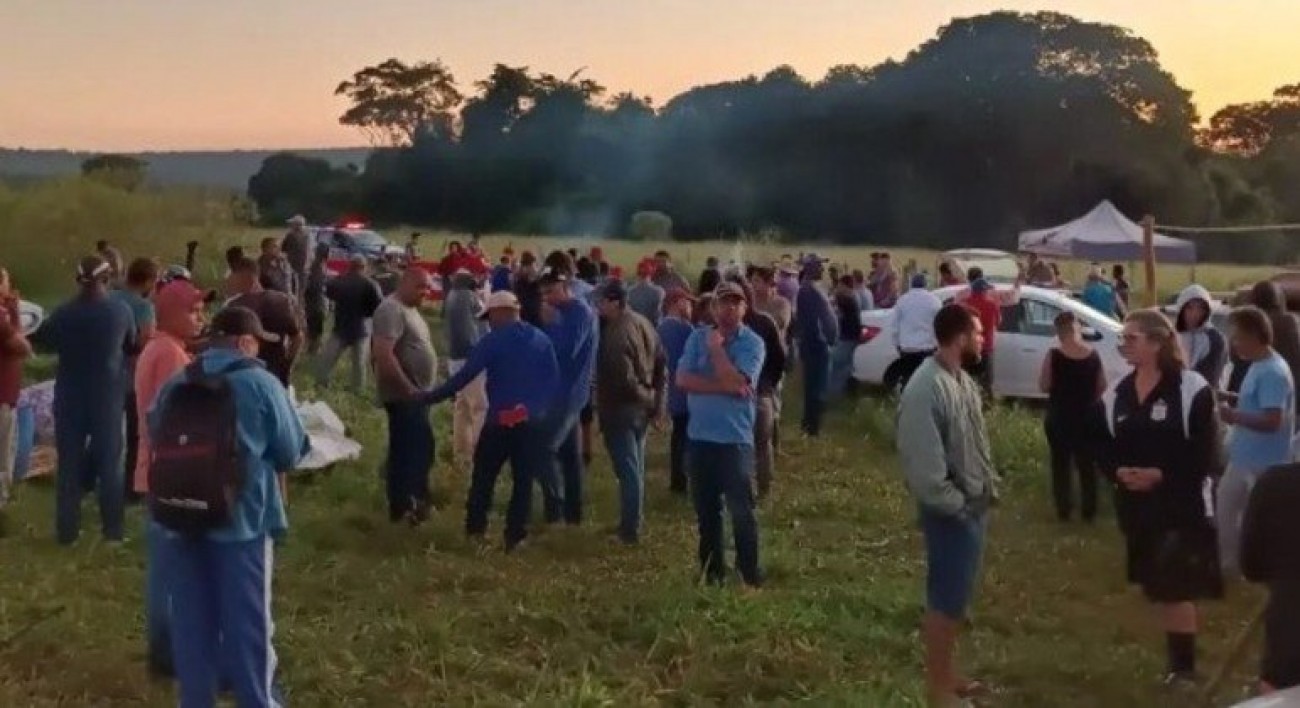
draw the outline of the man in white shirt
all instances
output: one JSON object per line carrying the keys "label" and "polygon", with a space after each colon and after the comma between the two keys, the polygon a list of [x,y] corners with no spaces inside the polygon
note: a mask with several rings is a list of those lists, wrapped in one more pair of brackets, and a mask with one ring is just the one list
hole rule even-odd
{"label": "man in white shirt", "polygon": [[898,390],[904,388],[914,372],[937,348],[933,325],[935,316],[942,307],[940,299],[928,290],[925,275],[918,273],[911,277],[909,290],[900,296],[893,308],[893,342],[899,353],[899,359],[895,366],[898,372]]}

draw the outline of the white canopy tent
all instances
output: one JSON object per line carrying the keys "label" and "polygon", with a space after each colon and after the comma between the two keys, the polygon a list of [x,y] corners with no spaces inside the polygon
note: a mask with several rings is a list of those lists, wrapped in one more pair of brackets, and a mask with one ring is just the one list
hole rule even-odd
{"label": "white canopy tent", "polygon": [[[1141,226],[1125,217],[1111,202],[1105,200],[1083,217],[1055,227],[1021,232],[1018,240],[1019,250],[1042,256],[1097,261],[1138,261],[1143,259],[1143,231]],[[1196,263],[1196,247],[1194,243],[1156,233],[1153,238],[1156,261],[1169,263],[1192,264]]]}

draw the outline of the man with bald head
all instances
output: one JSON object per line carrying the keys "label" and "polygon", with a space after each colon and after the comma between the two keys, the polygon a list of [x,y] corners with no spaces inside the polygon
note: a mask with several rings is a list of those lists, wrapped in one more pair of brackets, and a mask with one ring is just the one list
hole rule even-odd
{"label": "man with bald head", "polygon": [[388,418],[389,450],[385,469],[390,521],[406,521],[414,527],[427,520],[430,509],[429,472],[434,459],[435,441],[427,410],[416,398],[433,386],[437,365],[437,356],[432,344],[429,327],[418,308],[433,285],[429,273],[417,265],[405,269],[395,292],[384,300],[374,312],[371,356],[375,365],[378,393]]}

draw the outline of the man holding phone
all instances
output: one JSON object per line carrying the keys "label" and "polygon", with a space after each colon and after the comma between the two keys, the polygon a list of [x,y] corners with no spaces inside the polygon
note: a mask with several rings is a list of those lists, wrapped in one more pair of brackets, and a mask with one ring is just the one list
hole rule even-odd
{"label": "man holding phone", "polygon": [[1292,436],[1294,432],[1294,383],[1286,361],[1272,349],[1273,331],[1267,314],[1252,306],[1235,310],[1229,317],[1231,347],[1235,355],[1250,366],[1238,394],[1221,403],[1220,418],[1233,428],[1228,446],[1228,468],[1219,485],[1216,497],[1216,512],[1220,559],[1224,570],[1229,573],[1238,573],[1242,517],[1254,483],[1263,471],[1290,461]]}

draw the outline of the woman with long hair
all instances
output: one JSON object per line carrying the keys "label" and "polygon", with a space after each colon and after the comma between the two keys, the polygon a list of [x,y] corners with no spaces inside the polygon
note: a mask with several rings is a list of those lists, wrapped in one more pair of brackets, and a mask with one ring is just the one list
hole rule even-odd
{"label": "woman with long hair", "polygon": [[1141,587],[1146,598],[1156,606],[1166,637],[1168,665],[1167,685],[1187,687],[1195,678],[1197,618],[1196,600],[1221,598],[1223,586],[1212,519],[1212,478],[1220,456],[1219,421],[1212,388],[1201,375],[1189,369],[1175,328],[1164,315],[1152,309],[1129,313],[1122,332],[1120,352],[1134,370],[1106,391],[1094,417],[1100,470],[1115,486],[1116,511],[1127,548],[1127,577]]}
{"label": "woman with long hair", "polygon": [[1063,522],[1069,521],[1073,511],[1072,472],[1078,470],[1081,518],[1089,524],[1095,519],[1097,507],[1097,481],[1093,457],[1078,421],[1085,420],[1106,388],[1106,379],[1099,354],[1083,340],[1080,322],[1073,312],[1064,311],[1054,321],[1059,344],[1050,350],[1042,365],[1039,382],[1041,391],[1048,394],[1049,400],[1045,423],[1045,431],[1051,453],[1052,488],[1058,519]]}

